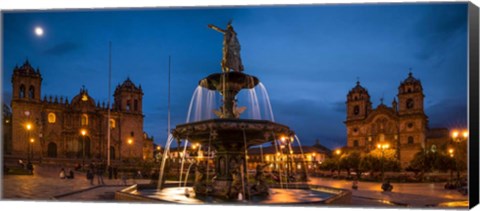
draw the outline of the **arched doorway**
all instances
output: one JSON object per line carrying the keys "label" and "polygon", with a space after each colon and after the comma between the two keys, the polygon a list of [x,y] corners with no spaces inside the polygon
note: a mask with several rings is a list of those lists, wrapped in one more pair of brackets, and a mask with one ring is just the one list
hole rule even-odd
{"label": "arched doorway", "polygon": [[89,137],[88,136],[82,137],[84,136],[80,136],[78,140],[77,154],[77,158],[91,158],[91,142]]}
{"label": "arched doorway", "polygon": [[57,157],[57,145],[55,143],[51,142],[48,144],[47,153],[47,157],[49,157],[53,158]]}
{"label": "arched doorway", "polygon": [[113,160],[115,159],[115,148],[112,146],[110,146],[110,159]]}

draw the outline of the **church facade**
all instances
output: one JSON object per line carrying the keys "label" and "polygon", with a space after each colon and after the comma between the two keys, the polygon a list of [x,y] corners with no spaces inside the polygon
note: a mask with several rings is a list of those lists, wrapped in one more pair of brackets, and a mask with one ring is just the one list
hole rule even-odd
{"label": "church facade", "polygon": [[[142,110],[142,104],[143,92],[141,86],[137,86],[128,78],[114,90],[114,102],[110,111],[110,118],[107,104],[97,102],[89,96],[87,88],[81,88],[78,94],[69,101],[67,97],[42,96],[42,78],[39,69],[34,69],[27,60],[22,66],[14,68],[12,77],[11,126],[11,134],[10,152],[6,152],[7,155],[32,159],[56,158],[84,160],[95,159],[107,160],[108,148],[110,148],[110,158],[115,161],[130,159],[149,159],[153,157],[153,138],[148,136],[143,130],[144,116]],[[108,129],[110,125],[110,145],[108,146]]]}
{"label": "church facade", "polygon": [[415,78],[411,72],[408,77],[402,81],[398,89],[397,98],[394,98],[390,106],[384,105],[383,100],[376,108],[372,108],[370,96],[367,89],[362,87],[358,81],[356,86],[349,91],[346,102],[347,110],[347,117],[345,123],[347,131],[347,145],[344,147],[348,150],[358,150],[366,153],[377,148],[378,144],[386,145],[395,150],[396,157],[400,162],[402,168],[407,167],[410,161],[414,158],[415,154],[421,150],[435,148],[440,144],[447,144],[449,141],[449,129],[441,128],[430,129],[428,126],[428,117],[425,113],[424,108],[424,95],[421,81]]}

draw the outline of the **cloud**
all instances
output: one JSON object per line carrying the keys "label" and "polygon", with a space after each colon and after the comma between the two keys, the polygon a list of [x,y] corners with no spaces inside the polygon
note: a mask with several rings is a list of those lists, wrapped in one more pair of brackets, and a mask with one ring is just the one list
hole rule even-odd
{"label": "cloud", "polygon": [[57,56],[65,54],[73,51],[79,48],[79,45],[76,44],[72,42],[65,42],[58,44],[44,51],[45,54],[53,55]]}
{"label": "cloud", "polygon": [[439,127],[453,128],[458,127],[467,127],[467,107],[466,102],[461,102],[455,99],[445,99],[427,108],[426,107],[426,112],[429,118],[429,124],[430,128]]}
{"label": "cloud", "polygon": [[[427,60],[441,56],[437,54],[438,50],[445,48],[450,41],[456,37],[464,35],[467,27],[467,4],[463,5],[455,5],[458,7],[450,7],[453,5],[443,5],[433,8],[428,12],[424,13],[424,16],[416,23],[414,30],[419,41],[420,48],[416,54],[417,58],[421,60]],[[460,31],[464,32],[459,34]]]}
{"label": "cloud", "polygon": [[338,101],[340,102],[336,102],[332,103],[333,109],[334,111],[344,114],[346,114],[346,106],[345,101]]}

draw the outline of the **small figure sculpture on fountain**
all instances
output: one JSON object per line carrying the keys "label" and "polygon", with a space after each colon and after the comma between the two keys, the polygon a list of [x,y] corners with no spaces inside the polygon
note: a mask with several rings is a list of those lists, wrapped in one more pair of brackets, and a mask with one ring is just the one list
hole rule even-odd
{"label": "small figure sculpture on fountain", "polygon": [[205,194],[207,194],[207,189],[208,191],[207,185],[206,176],[205,178],[206,170],[206,164],[202,162],[199,162],[195,164],[195,182],[194,189],[196,193]]}
{"label": "small figure sculpture on fountain", "polygon": [[209,23],[208,27],[221,33],[224,34],[223,47],[223,56],[221,64],[223,72],[228,72],[232,70],[236,72],[242,72],[244,69],[241,59],[240,54],[240,45],[238,40],[237,35],[233,28],[231,24],[232,21],[230,20],[227,25],[227,29],[222,29]]}
{"label": "small figure sculpture on fountain", "polygon": [[259,194],[268,194],[268,187],[265,176],[264,169],[270,164],[266,163],[264,164],[259,164],[256,166],[255,183],[252,187],[251,190],[252,194],[256,195]]}

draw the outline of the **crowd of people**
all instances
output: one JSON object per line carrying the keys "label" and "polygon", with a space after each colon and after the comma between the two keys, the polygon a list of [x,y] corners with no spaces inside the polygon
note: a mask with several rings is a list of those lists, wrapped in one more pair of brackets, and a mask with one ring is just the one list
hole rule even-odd
{"label": "crowd of people", "polygon": [[115,180],[120,179],[122,185],[127,185],[128,178],[135,179],[144,179],[144,176],[140,170],[133,172],[120,172],[116,166],[112,165],[107,166],[104,162],[101,161],[97,162],[92,162],[88,165],[76,164],[74,168],[70,168],[66,170],[62,167],[59,172],[59,179],[74,179],[75,175],[74,171],[85,172],[85,176],[91,185],[105,185],[104,176],[108,176],[109,181],[113,179]]}

